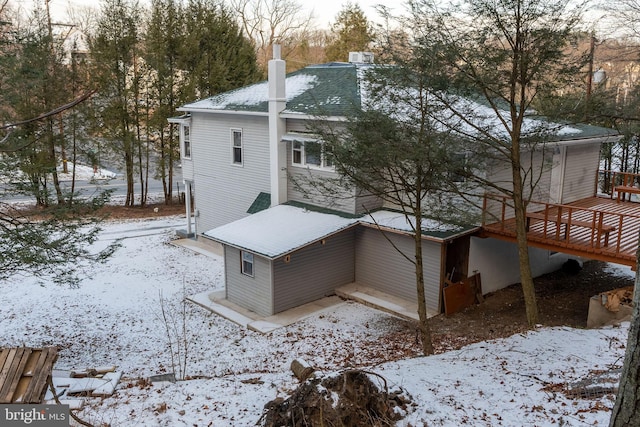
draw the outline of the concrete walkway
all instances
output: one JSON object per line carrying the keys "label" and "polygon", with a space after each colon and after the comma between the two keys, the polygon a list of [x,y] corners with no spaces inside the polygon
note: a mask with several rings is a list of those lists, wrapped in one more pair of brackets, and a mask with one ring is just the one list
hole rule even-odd
{"label": "concrete walkway", "polygon": [[272,316],[264,317],[238,306],[224,298],[225,291],[217,291],[215,292],[207,292],[195,295],[186,299],[227,319],[248,329],[265,334],[271,332],[276,329],[290,325],[306,318],[345,303],[343,300],[337,296],[326,297],[285,311]]}
{"label": "concrete walkway", "polygon": [[[358,302],[365,305],[407,320],[415,321],[419,321],[417,302],[404,299],[364,286],[358,283],[353,283],[336,288],[336,294],[340,297]],[[433,317],[438,314],[427,309],[427,317]]]}
{"label": "concrete walkway", "polygon": [[223,250],[222,245],[216,242],[211,241],[207,241],[197,240],[189,238],[184,238],[171,241],[171,244],[189,249],[195,252],[206,256],[215,257],[219,257],[223,256]]}

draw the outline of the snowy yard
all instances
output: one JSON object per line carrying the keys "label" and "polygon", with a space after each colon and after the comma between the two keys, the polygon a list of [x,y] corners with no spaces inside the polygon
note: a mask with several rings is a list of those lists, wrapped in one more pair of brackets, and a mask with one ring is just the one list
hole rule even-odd
{"label": "snowy yard", "polygon": [[[89,400],[79,416],[95,425],[130,426],[252,426],[260,418],[264,404],[278,396],[286,397],[298,382],[288,369],[292,359],[303,358],[324,373],[351,367],[364,368],[382,375],[393,388],[402,388],[415,405],[399,425],[503,425],[507,426],[606,425],[613,402],[611,394],[589,399],[566,396],[566,386],[622,367],[627,327],[586,330],[565,328],[541,329],[505,339],[479,343],[432,357],[407,357],[415,352],[415,342],[390,344],[389,337],[408,328],[404,322],[389,315],[349,302],[265,336],[252,332],[190,304],[183,317],[180,302],[184,296],[223,288],[223,268],[221,259],[206,257],[169,244],[176,228],[184,227],[184,218],[175,218],[113,222],[103,231],[101,245],[120,237],[123,245],[108,263],[93,268],[77,289],[58,286],[46,280],[20,277],[0,282],[0,345],[5,346],[59,346],[60,355],[56,368],[85,368],[115,364],[125,375],[113,397]],[[186,373],[192,380],[150,385],[144,378],[173,371],[165,326],[181,328],[183,318],[187,324],[183,335],[189,344]],[[173,319],[162,321],[162,307]]]}

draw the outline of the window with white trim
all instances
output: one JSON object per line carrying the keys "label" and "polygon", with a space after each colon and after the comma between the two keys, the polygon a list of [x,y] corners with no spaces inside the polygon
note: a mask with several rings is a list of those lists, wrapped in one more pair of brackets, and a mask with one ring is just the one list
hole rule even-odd
{"label": "window with white trim", "polygon": [[294,140],[292,143],[292,162],[294,165],[305,166],[312,168],[329,169],[333,169],[334,165],[333,159],[330,152],[323,143],[311,141],[298,141]]}
{"label": "window with white trim", "polygon": [[254,256],[251,252],[241,251],[241,273],[250,277],[254,277]]}
{"label": "window with white trim", "polygon": [[182,154],[183,158],[187,159],[191,159],[191,154],[190,131],[190,124],[182,124],[181,129],[182,127]]}
{"label": "window with white trim", "polygon": [[236,129],[231,129],[232,159],[232,164],[237,165],[243,165],[243,147],[242,134],[242,130]]}

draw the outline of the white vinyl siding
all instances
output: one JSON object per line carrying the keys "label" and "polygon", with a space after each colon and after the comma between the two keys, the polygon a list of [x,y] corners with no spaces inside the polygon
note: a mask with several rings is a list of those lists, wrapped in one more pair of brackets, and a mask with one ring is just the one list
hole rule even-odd
{"label": "white vinyl siding", "polygon": [[303,203],[352,214],[356,214],[356,199],[353,191],[348,191],[344,189],[339,189],[329,194],[325,194],[328,192],[321,192],[309,185],[309,178],[338,178],[337,173],[330,169],[309,168],[293,164],[293,155],[292,142],[287,142],[287,159],[288,171],[290,178],[287,183],[288,200]]}
{"label": "white vinyl siding", "polygon": [[286,128],[287,126],[287,132],[292,132],[305,133],[310,131],[309,126],[308,127],[309,122],[307,120],[293,119],[287,119]]}
{"label": "white vinyl siding", "polygon": [[571,203],[577,200],[595,196],[595,186],[596,172],[598,169],[600,148],[600,144],[586,144],[580,145],[568,146],[565,168],[562,197],[562,203]]}
{"label": "white vinyl siding", "polygon": [[[547,202],[549,198],[551,181],[551,172],[553,161],[553,154],[551,149],[546,149],[537,151],[532,154],[528,152],[524,152],[521,158],[522,168],[527,171],[528,179],[524,186],[525,188],[525,197],[531,196],[531,200],[536,201]],[[510,162],[502,161],[492,168],[491,172],[488,177],[490,181],[510,192],[513,188],[513,179]],[[502,203],[489,203],[488,210],[487,222],[490,223],[501,218]],[[506,218],[512,218],[514,213],[512,208],[507,208],[505,215]],[[500,196],[504,195],[496,190],[492,189],[488,192]],[[535,187],[532,192],[529,190],[532,178],[535,183]],[[538,205],[532,205],[537,209]],[[495,218],[490,216],[495,214]]]}
{"label": "white vinyl siding", "polygon": [[238,166],[243,166],[243,159],[244,155],[243,150],[243,146],[242,129],[231,129],[231,138],[232,164]]}
{"label": "white vinyl siding", "polygon": [[[470,242],[468,272],[478,271],[481,275],[482,292],[486,294],[520,282],[520,275],[517,245],[513,243],[491,238],[483,238],[471,237]],[[529,246],[529,255],[533,278],[557,270],[571,256],[559,253],[550,257],[550,251]]]}
{"label": "white vinyl siding", "polygon": [[[247,211],[260,192],[270,193],[268,131],[267,130],[267,118],[256,116],[236,116],[226,115],[213,120],[210,113],[193,113],[191,134],[194,170],[193,180],[197,185],[196,203],[199,213],[197,225],[198,232],[204,232],[221,225],[231,222],[249,215]],[[243,160],[244,168],[233,165],[230,160],[230,129],[242,129]]]}
{"label": "white vinyl siding", "polygon": [[383,205],[383,199],[365,192],[360,191],[355,198],[355,206],[356,214],[365,214],[371,211],[381,208]]}

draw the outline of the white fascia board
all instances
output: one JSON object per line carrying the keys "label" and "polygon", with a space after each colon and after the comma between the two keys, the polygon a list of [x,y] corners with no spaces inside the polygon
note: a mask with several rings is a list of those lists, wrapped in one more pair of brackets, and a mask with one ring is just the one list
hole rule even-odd
{"label": "white fascia board", "polygon": [[223,110],[201,109],[186,109],[181,107],[176,110],[181,111],[195,113],[221,114],[239,115],[256,116],[268,116],[267,112],[240,111],[238,110]]}
{"label": "white fascia board", "polygon": [[624,135],[608,135],[606,136],[586,138],[568,139],[553,142],[552,144],[559,146],[581,145],[598,143],[613,142],[620,140]]}
{"label": "white fascia board", "polygon": [[290,142],[296,141],[303,142],[318,142],[319,136],[312,134],[298,133],[294,132],[290,132],[285,134],[281,137],[281,141]]}
{"label": "white fascia board", "polygon": [[280,113],[281,118],[288,119],[299,119],[316,121],[320,120],[325,121],[342,122],[346,122],[347,118],[343,116],[321,116],[304,114],[288,112]]}
{"label": "white fascia board", "polygon": [[191,115],[186,114],[185,115],[177,117],[171,117],[166,120],[170,123],[178,124],[189,123],[191,119]]}

